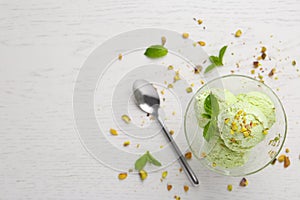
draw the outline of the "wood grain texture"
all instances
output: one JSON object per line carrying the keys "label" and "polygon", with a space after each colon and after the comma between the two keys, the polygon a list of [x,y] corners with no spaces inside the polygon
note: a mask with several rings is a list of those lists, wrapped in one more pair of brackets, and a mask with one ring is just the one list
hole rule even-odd
{"label": "wood grain texture", "polygon": [[[0,0],[0,171],[0,199],[152,199],[172,199],[175,194],[185,199],[300,199],[299,129],[300,109],[299,102],[300,94],[297,90],[300,83],[298,68],[300,63],[300,28],[300,2],[296,0],[239,1],[235,0],[225,1],[138,1],[130,0],[88,1],[12,0]],[[262,45],[268,46],[268,54],[272,59],[269,68],[277,66],[278,80],[266,78],[266,83],[277,91],[285,106],[289,121],[288,134],[285,147],[290,147],[291,166],[285,170],[281,165],[271,166],[256,174],[247,177],[250,185],[246,188],[237,187],[241,177],[231,178],[220,176],[199,168],[195,162],[190,163],[196,168],[202,182],[200,187],[191,189],[187,194],[183,190],[183,184],[189,184],[184,174],[178,172],[179,166],[177,162],[168,167],[169,175],[166,181],[160,182],[161,173],[153,173],[143,184],[134,174],[121,183],[117,178],[117,173],[101,165],[88,154],[82,146],[76,132],[73,118],[72,97],[75,80],[82,64],[93,49],[112,36],[121,32],[146,27],[157,27],[175,30],[179,32],[189,32],[193,39],[206,41],[205,50],[211,55],[225,44],[230,44],[225,59],[225,67],[219,69],[221,74],[229,74],[231,69],[237,73],[249,75],[254,55],[258,55],[259,49]],[[239,28],[243,30],[242,38],[234,38],[233,33]],[[204,23],[200,26],[193,21],[193,17],[204,19]],[[233,184],[234,188],[231,193],[226,190],[227,184]],[[173,188],[169,193],[166,189],[166,183],[172,184]],[[295,59],[299,64],[293,68],[290,62]],[[239,68],[235,68],[237,63],[241,64]]]}

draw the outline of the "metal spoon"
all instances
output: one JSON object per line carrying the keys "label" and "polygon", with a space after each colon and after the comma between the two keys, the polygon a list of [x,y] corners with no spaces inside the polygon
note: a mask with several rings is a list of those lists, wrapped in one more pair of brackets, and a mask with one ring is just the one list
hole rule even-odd
{"label": "metal spoon", "polygon": [[196,186],[200,183],[199,182],[195,174],[188,163],[175,142],[169,131],[165,125],[163,120],[159,114],[160,112],[161,114],[160,101],[159,96],[153,85],[148,82],[144,80],[136,80],[133,85],[133,89],[135,98],[136,99],[136,103],[139,107],[143,111],[152,115],[158,120],[169,142],[170,142],[179,158],[180,163],[186,174],[193,185]]}

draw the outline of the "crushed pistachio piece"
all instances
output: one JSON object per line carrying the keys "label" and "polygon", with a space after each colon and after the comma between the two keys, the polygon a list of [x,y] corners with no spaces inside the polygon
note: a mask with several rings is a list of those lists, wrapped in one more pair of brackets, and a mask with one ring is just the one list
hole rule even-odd
{"label": "crushed pistachio piece", "polygon": [[168,84],[167,88],[168,87],[169,88],[173,88],[174,87],[173,84]]}
{"label": "crushed pistachio piece", "polygon": [[283,155],[280,155],[277,159],[279,163],[280,161],[280,163],[284,161],[286,156],[282,154]]}
{"label": "crushed pistachio piece", "polygon": [[181,198],[179,196],[175,195],[174,198],[176,200],[181,200]]}
{"label": "crushed pistachio piece", "polygon": [[161,90],[161,94],[164,95],[165,93],[165,91],[163,90]]}
{"label": "crushed pistachio piece", "polygon": [[162,46],[164,46],[166,42],[166,37],[164,36],[161,37],[161,42]]}
{"label": "crushed pistachio piece", "polygon": [[290,160],[288,156],[286,156],[284,160],[284,168],[286,168],[290,166]]}
{"label": "crushed pistachio piece", "polygon": [[251,70],[251,74],[255,74],[255,70],[253,70],[255,69]]}
{"label": "crushed pistachio piece", "polygon": [[119,135],[118,134],[118,132],[114,129],[111,128],[110,131],[111,134],[115,136]]}
{"label": "crushed pistachio piece", "polygon": [[165,179],[167,177],[168,173],[167,171],[163,171],[162,174],[162,179]]}
{"label": "crushed pistachio piece", "polygon": [[260,65],[261,64],[257,61],[255,61],[254,60],[253,65],[254,68],[258,68]]}
{"label": "crushed pistachio piece", "polygon": [[267,49],[264,45],[261,49],[261,53],[265,53]]}
{"label": "crushed pistachio piece", "polygon": [[242,178],[242,180],[240,182],[240,186],[242,187],[246,187],[248,184],[248,180],[246,178]]}
{"label": "crushed pistachio piece", "polygon": [[180,173],[184,170],[180,167],[179,170]]}
{"label": "crushed pistachio piece", "polygon": [[171,136],[172,135],[174,134],[174,130],[170,130],[169,132]]}
{"label": "crushed pistachio piece", "polygon": [[296,65],[296,61],[294,59],[292,62],[293,67],[294,66]]}
{"label": "crushed pistachio piece", "polygon": [[265,135],[269,134],[268,133],[268,129],[264,129],[262,133]]}
{"label": "crushed pistachio piece", "polygon": [[202,80],[200,80],[200,83],[203,85],[205,82]]}
{"label": "crushed pistachio piece", "polygon": [[250,135],[249,131],[244,131],[246,132],[243,132],[244,137],[249,137]]}
{"label": "crushed pistachio piece", "polygon": [[186,92],[189,93],[191,93],[193,91],[192,87],[188,87],[187,89],[186,87]]}
{"label": "crushed pistachio piece", "polygon": [[235,33],[235,37],[240,37],[242,34],[242,32],[239,28]]}
{"label": "crushed pistachio piece", "polygon": [[261,57],[264,61],[267,55],[264,53],[262,53]]}
{"label": "crushed pistachio piece", "polygon": [[227,190],[231,192],[233,188],[234,187],[230,184],[227,185]]}
{"label": "crushed pistachio piece", "polygon": [[272,68],[268,75],[270,77],[271,77],[275,74],[276,70],[276,68]]}
{"label": "crushed pistachio piece", "polygon": [[189,160],[190,159],[192,158],[192,153],[191,152],[187,152],[186,154],[185,152],[185,158]]}
{"label": "crushed pistachio piece", "polygon": [[225,124],[228,124],[230,120],[230,118],[227,118],[224,120]]}
{"label": "crushed pistachio piece", "polygon": [[168,184],[167,185],[167,189],[169,192],[172,188],[172,185]]}
{"label": "crushed pistachio piece", "polygon": [[199,25],[203,23],[203,20],[199,19],[197,21]]}
{"label": "crushed pistachio piece", "polygon": [[131,122],[131,118],[127,115],[122,115],[121,117],[124,122],[128,124]]}
{"label": "crushed pistachio piece", "polygon": [[289,147],[288,149],[287,147],[285,150],[286,153],[289,153],[290,151]]}
{"label": "crushed pistachio piece", "polygon": [[217,165],[214,161],[212,164],[212,167],[216,167]]}
{"label": "crushed pistachio piece", "polygon": [[185,192],[188,192],[189,188],[189,186],[188,185],[184,185],[184,187],[183,187]]}
{"label": "crushed pistachio piece", "polygon": [[140,170],[139,173],[140,177],[142,181],[146,179],[148,175],[148,173],[144,170]]}
{"label": "crushed pistachio piece", "polygon": [[174,81],[175,82],[181,79],[179,75],[179,71],[176,71],[175,74],[174,79],[173,77]]}
{"label": "crushed pistachio piece", "polygon": [[127,178],[127,173],[120,173],[118,176],[119,180],[123,180]]}
{"label": "crushed pistachio piece", "polygon": [[168,70],[173,70],[175,68],[171,65],[169,65],[168,68]]}
{"label": "crushed pistachio piece", "polygon": [[230,133],[231,134],[232,134],[233,136],[234,132],[231,128]]}
{"label": "crushed pistachio piece", "polygon": [[195,69],[194,67],[194,72],[195,74],[199,74],[202,70],[203,67],[200,65],[196,65]]}
{"label": "crushed pistachio piece", "polygon": [[118,55],[118,59],[121,60],[122,60],[123,57],[121,53]]}
{"label": "crushed pistachio piece", "polygon": [[186,39],[189,37],[189,33],[186,33],[186,32],[182,34],[182,36],[185,40]]}
{"label": "crushed pistachio piece", "polygon": [[198,44],[201,46],[205,46],[207,44],[203,41],[198,41]]}
{"label": "crushed pistachio piece", "polygon": [[123,144],[124,148],[125,147],[130,145],[130,141],[125,141]]}

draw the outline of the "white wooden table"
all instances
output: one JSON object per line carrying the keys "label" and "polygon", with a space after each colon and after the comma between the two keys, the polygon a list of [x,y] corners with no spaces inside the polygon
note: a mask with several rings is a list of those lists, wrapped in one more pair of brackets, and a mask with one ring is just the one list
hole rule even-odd
{"label": "white wooden table", "polygon": [[[234,0],[228,1],[135,1],[131,0],[119,1],[66,1],[34,0],[20,1],[0,0],[0,180],[0,199],[158,199],[173,199],[175,194],[185,199],[300,199],[299,120],[300,116],[299,98],[300,74],[297,70],[300,64],[300,4],[298,0],[261,1],[255,0],[246,2]],[[91,52],[100,44],[114,35],[125,31],[146,27],[156,27],[175,30],[179,32],[189,32],[192,39],[205,41],[207,45],[203,48],[210,54],[214,54],[223,44],[229,44],[224,67],[219,69],[221,74],[229,74],[232,69],[236,73],[250,75],[253,60],[262,45],[268,47],[268,55],[273,59],[268,68],[276,67],[278,80],[265,77],[266,83],[276,91],[284,104],[288,117],[288,133],[285,145],[290,151],[291,166],[286,169],[277,163],[254,175],[248,176],[249,184],[245,189],[238,186],[241,177],[229,178],[203,170],[201,178],[202,184],[197,188],[191,188],[186,194],[183,190],[183,185],[189,183],[184,174],[178,172],[179,164],[175,163],[168,167],[169,175],[167,180],[160,182],[161,173],[152,173],[147,180],[142,183],[136,176],[130,176],[125,180],[120,182],[117,178],[117,172],[103,166],[90,156],[82,146],[76,133],[72,107],[72,98],[74,83],[81,66]],[[244,32],[240,38],[236,38],[232,35],[238,28]],[[198,25],[193,19],[194,17],[203,19],[203,25]],[[226,191],[227,184],[233,184],[233,192]],[[173,189],[168,192],[166,188],[167,183],[173,184]],[[292,60],[298,61],[297,66],[292,66]],[[236,63],[241,64],[237,70]]]}

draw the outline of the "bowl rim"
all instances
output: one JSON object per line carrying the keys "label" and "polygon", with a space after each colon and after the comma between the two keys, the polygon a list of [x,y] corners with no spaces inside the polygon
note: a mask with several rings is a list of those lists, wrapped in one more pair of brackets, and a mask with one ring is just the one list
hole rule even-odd
{"label": "bowl rim", "polygon": [[[187,138],[187,127],[186,123],[187,119],[187,112],[189,109],[193,100],[198,92],[203,89],[207,85],[215,81],[230,77],[238,77],[248,79],[260,83],[258,84],[263,84],[265,87],[271,91],[279,103],[281,110],[282,108],[284,119],[284,133],[282,139],[283,139],[280,146],[273,159],[272,159],[263,166],[256,170],[247,173],[241,174],[236,174],[224,173],[218,170],[216,170],[211,167],[200,162],[202,166],[204,166],[208,169],[222,175],[234,177],[251,175],[256,173],[262,170],[272,163],[274,161],[281,151],[285,142],[287,133],[288,126],[287,125],[288,121],[287,120],[287,116],[285,110],[281,101],[277,95],[271,87],[257,80],[256,79],[246,75],[236,74],[230,74],[228,75],[224,75],[213,79],[209,81],[200,87],[194,94],[187,105],[184,116],[184,129],[185,137],[189,147],[193,154],[195,154],[194,150],[191,148],[191,144]],[[201,161],[197,158],[199,157],[195,156],[197,160]]]}

